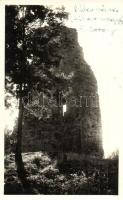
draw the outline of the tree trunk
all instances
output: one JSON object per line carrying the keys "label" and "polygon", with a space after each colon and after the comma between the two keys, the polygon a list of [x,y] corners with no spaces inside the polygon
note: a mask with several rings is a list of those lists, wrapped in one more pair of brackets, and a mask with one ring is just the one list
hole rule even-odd
{"label": "tree trunk", "polygon": [[33,194],[35,193],[31,188],[29,183],[27,179],[26,172],[26,170],[25,170],[23,161],[22,156],[22,129],[23,113],[24,109],[23,105],[22,96],[22,85],[20,85],[20,91],[19,106],[19,110],[18,123],[17,140],[16,146],[15,157],[15,164],[16,162],[18,176],[23,186],[24,192],[26,194]]}

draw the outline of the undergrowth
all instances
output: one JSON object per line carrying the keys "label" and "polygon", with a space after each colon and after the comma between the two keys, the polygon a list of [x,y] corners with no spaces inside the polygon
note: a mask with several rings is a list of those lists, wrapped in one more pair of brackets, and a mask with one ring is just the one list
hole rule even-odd
{"label": "undergrowth", "polygon": [[[49,156],[40,152],[32,153],[24,153],[23,158],[25,166],[27,173],[27,178],[31,185],[38,190],[39,194],[86,194],[84,195],[93,194],[118,194],[118,160],[102,160],[99,162],[88,161],[84,161],[80,163],[76,161],[67,161],[61,164],[62,165],[57,165],[57,160],[51,160]],[[6,155],[5,162],[5,183],[4,194],[23,194],[23,188],[19,179],[17,175],[16,168],[14,160],[14,154]]]}

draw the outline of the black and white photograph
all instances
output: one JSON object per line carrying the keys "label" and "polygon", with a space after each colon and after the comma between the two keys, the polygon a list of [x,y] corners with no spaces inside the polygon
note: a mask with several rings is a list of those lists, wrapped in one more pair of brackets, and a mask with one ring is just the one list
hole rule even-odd
{"label": "black and white photograph", "polygon": [[123,2],[114,0],[108,1],[101,0],[57,1],[52,1],[30,1],[29,3],[25,1],[5,1],[4,7],[1,3],[4,13],[4,24],[2,27],[4,31],[4,51],[5,55],[4,60],[4,114],[0,113],[2,121],[4,119],[4,156],[3,160],[4,164],[4,196],[9,195],[115,195],[117,198],[119,194],[120,179],[123,178],[119,171],[120,149],[120,143],[122,139],[122,120],[123,84],[122,85],[123,74]]}

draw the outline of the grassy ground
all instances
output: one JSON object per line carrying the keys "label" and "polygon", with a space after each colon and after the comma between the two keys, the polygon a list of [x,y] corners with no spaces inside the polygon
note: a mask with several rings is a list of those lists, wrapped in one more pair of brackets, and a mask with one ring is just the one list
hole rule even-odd
{"label": "grassy ground", "polygon": [[[76,161],[69,162],[67,161],[62,164],[58,166],[56,160],[51,160],[49,156],[40,152],[35,152],[31,153],[24,153],[23,158],[25,166],[27,173],[27,177],[32,187],[37,189],[40,194],[86,194],[84,195],[91,194],[108,194],[106,195],[118,194],[118,160],[112,160],[84,161],[80,163]],[[17,176],[15,164],[14,159],[14,154],[10,154],[5,157],[5,183],[4,194],[24,194],[22,185]]]}

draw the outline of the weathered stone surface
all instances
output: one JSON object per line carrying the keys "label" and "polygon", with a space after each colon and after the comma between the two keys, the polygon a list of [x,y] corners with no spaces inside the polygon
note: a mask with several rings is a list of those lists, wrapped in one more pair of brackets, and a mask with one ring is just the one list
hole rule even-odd
{"label": "weathered stone surface", "polygon": [[59,68],[57,69],[60,73],[64,73],[66,76],[70,76],[70,81],[69,85],[66,85],[67,91],[69,88],[69,92],[65,94],[65,98],[67,107],[67,111],[64,116],[62,116],[58,119],[51,118],[46,121],[36,119],[31,117],[25,118],[23,128],[24,135],[23,138],[23,151],[36,151],[41,150],[49,152],[56,152],[57,156],[59,151],[62,156],[65,154],[68,158],[72,159],[72,152],[73,154],[73,160],[76,154],[78,158],[85,156],[91,156],[102,157],[103,155],[102,141],[101,128],[101,121],[99,104],[99,100],[97,88],[97,84],[96,79],[89,65],[85,62],[83,53],[81,48],[78,43],[77,38],[77,33],[75,29],[65,28],[67,27],[61,27],[60,44],[59,48],[58,53],[61,57]]}

